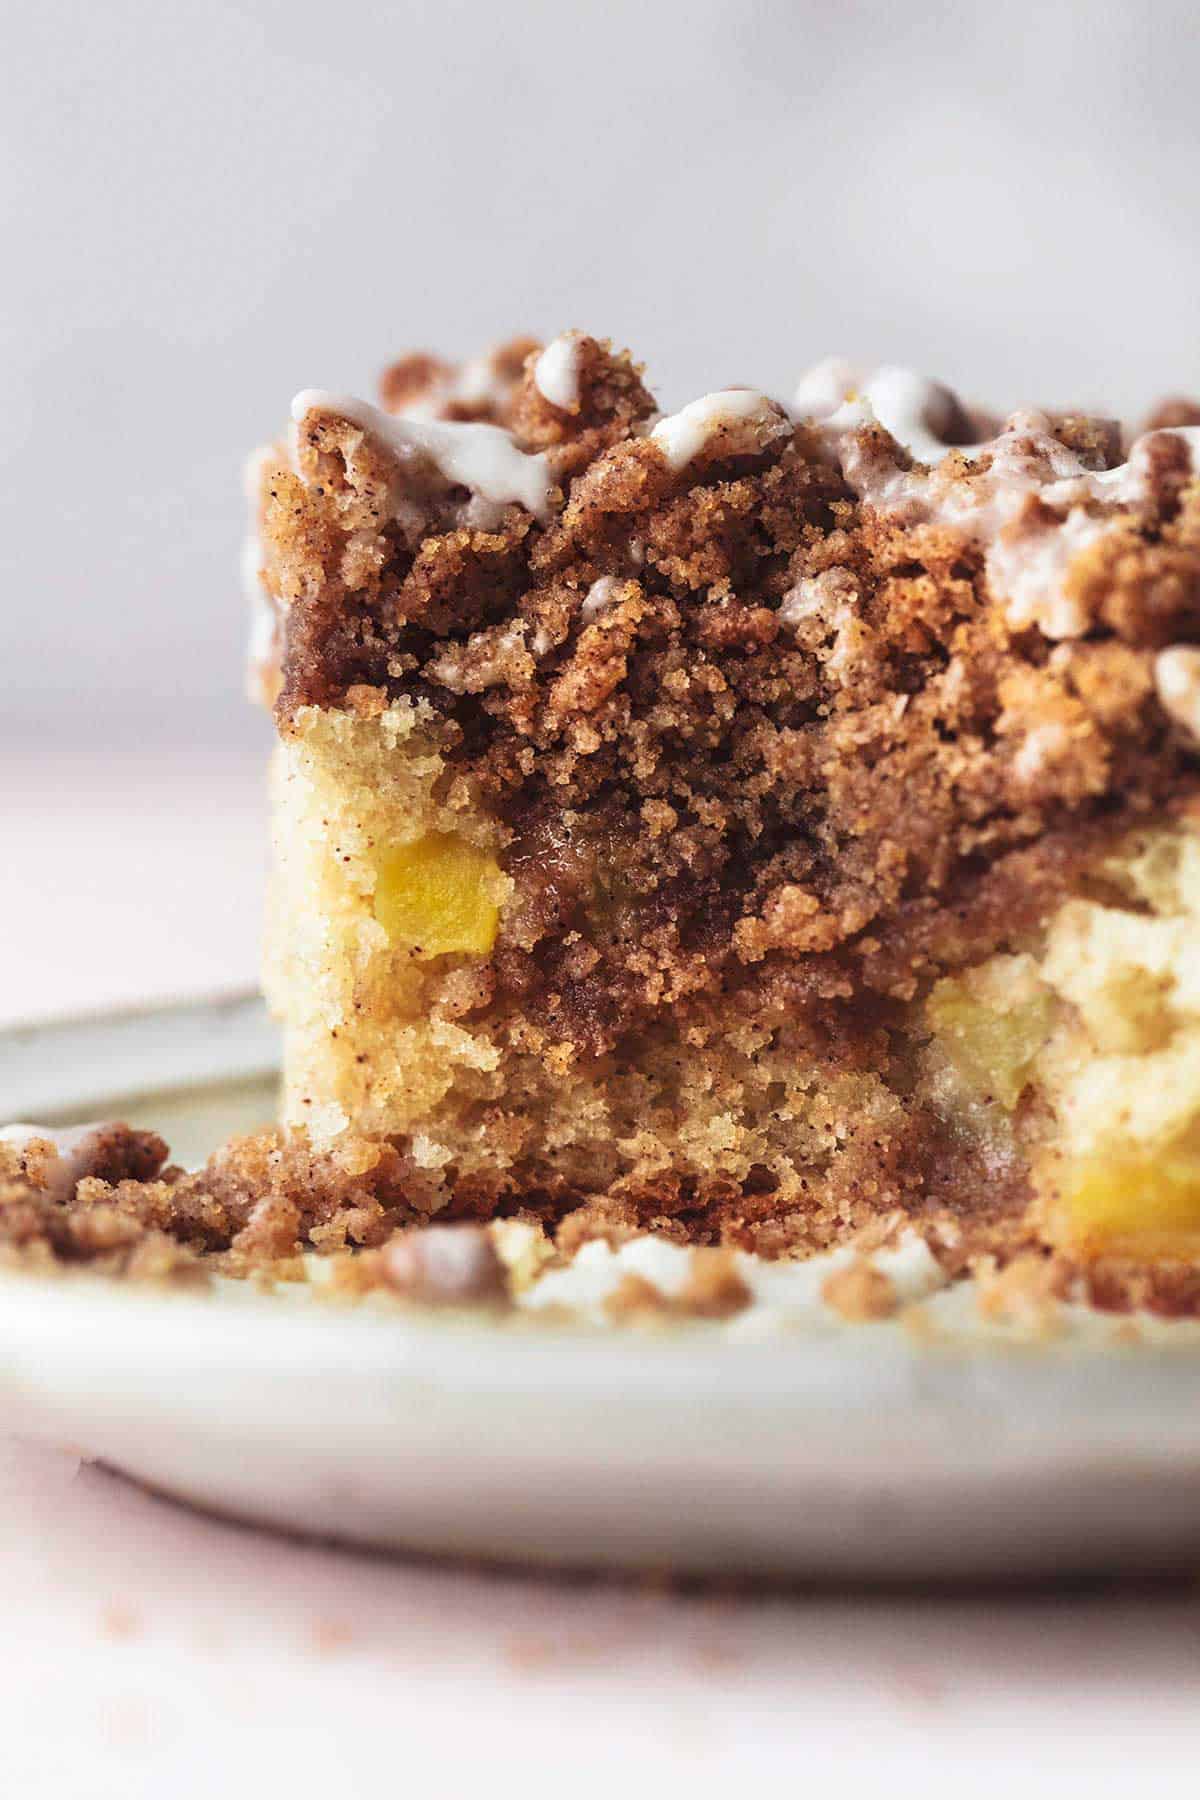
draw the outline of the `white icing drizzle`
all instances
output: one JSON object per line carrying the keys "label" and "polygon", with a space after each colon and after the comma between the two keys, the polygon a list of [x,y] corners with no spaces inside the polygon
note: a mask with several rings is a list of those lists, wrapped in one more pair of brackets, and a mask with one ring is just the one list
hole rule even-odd
{"label": "white icing drizzle", "polygon": [[266,470],[279,454],[277,447],[272,445],[265,445],[254,450],[245,459],[242,472],[243,492],[248,502],[257,509],[259,504],[262,479]]}
{"label": "white icing drizzle", "polygon": [[513,383],[502,375],[491,352],[471,359],[463,365],[449,385],[447,398],[467,407],[499,410],[507,404]]}
{"label": "white icing drizzle", "polygon": [[812,366],[802,377],[793,395],[792,410],[798,419],[824,419],[834,412],[856,392],[863,379],[861,370],[843,358],[830,356]]}
{"label": "white icing drizzle", "polygon": [[1194,737],[1200,739],[1200,645],[1175,645],[1160,651],[1155,660],[1154,673],[1157,695],[1164,710],[1172,720]]}
{"label": "white icing drizzle", "polygon": [[839,683],[848,676],[861,652],[866,636],[865,628],[857,613],[859,596],[857,582],[847,569],[834,567],[814,577],[803,577],[785,594],[777,616],[823,661],[830,676]]}
{"label": "white icing drizzle", "polygon": [[[1147,498],[1156,441],[1172,437],[1184,441],[1193,469],[1200,452],[1200,428],[1176,429],[1146,434],[1134,444],[1127,462],[1112,470],[1091,471],[1051,434],[1051,422],[1042,414],[1015,415],[991,446],[991,467],[971,481],[958,484],[961,493],[979,492],[975,503],[967,502],[963,521],[985,549],[985,565],[994,590],[1006,599],[1006,617],[1015,628],[1037,625],[1051,638],[1076,637],[1092,623],[1080,599],[1062,591],[1069,565],[1112,527],[1116,513]],[[953,508],[964,516],[962,499]]]}
{"label": "white icing drizzle", "polygon": [[[898,366],[884,365],[869,373],[840,358],[827,358],[803,375],[793,397],[793,410],[799,418],[824,422],[838,429],[858,429],[873,421],[879,423],[920,462],[936,463],[949,448],[944,437],[956,413],[956,401],[951,391],[921,375]],[[977,455],[985,448],[983,444],[958,447],[969,458]]]}
{"label": "white icing drizzle", "polygon": [[534,382],[541,394],[559,410],[570,412],[579,409],[579,352],[582,339],[580,332],[568,331],[551,340],[539,355],[534,367]]}
{"label": "white icing drizzle", "polygon": [[250,615],[247,654],[252,673],[260,673],[272,665],[277,647],[277,618],[274,605],[264,586],[261,575],[261,546],[257,535],[250,535],[243,544],[240,557],[242,585]]}
{"label": "white icing drizzle", "polygon": [[57,1161],[48,1169],[45,1191],[52,1199],[63,1201],[68,1200],[77,1182],[91,1171],[97,1138],[113,1128],[104,1122],[90,1122],[72,1128],[51,1128],[29,1123],[13,1123],[0,1129],[0,1141],[22,1152],[37,1140],[49,1140],[57,1153]]}
{"label": "white icing drizzle", "polygon": [[[950,526],[982,549],[987,579],[1015,630],[1035,626],[1054,640],[1079,637],[1092,622],[1081,597],[1066,592],[1066,576],[1075,559],[1109,530],[1119,509],[1135,505],[1148,495],[1156,440],[1169,435],[1185,442],[1193,469],[1200,464],[1200,428],[1175,428],[1138,439],[1127,462],[1114,470],[1090,471],[1077,453],[1056,439],[1049,417],[1033,411],[1015,413],[993,440],[967,446],[949,446],[944,437],[957,406],[947,389],[905,370],[886,366],[863,378],[850,364],[830,358],[803,377],[793,404],[817,425],[851,488],[874,511],[899,523]],[[864,428],[877,422],[916,459],[917,466],[907,470],[886,447],[864,435]]]}
{"label": "white icing drizzle", "polygon": [[622,584],[615,576],[602,576],[592,583],[581,605],[580,612],[582,619],[590,622],[599,616],[614,603]]}
{"label": "white icing drizzle", "polygon": [[[683,470],[719,433],[731,435],[731,454],[742,450],[738,425],[770,428],[768,436],[777,436],[790,430],[790,421],[779,405],[757,390],[737,388],[711,393],[689,404],[676,413],[659,420],[650,433],[651,440],[659,446],[673,471]],[[764,440],[756,438],[745,445],[746,450],[758,449]]]}
{"label": "white icing drizzle", "polygon": [[1070,752],[1072,740],[1069,728],[1058,720],[1033,727],[1023,739],[1012,763],[1012,774],[1021,782],[1032,783],[1042,777],[1047,766]]}
{"label": "white icing drizzle", "polygon": [[[1096,472],[1055,436],[1052,421],[1039,411],[1017,412],[989,442],[953,447],[945,439],[960,411],[949,390],[911,371],[888,364],[867,372],[842,359],[828,358],[804,375],[793,398],[794,413],[814,425],[850,487],[867,507],[898,524],[948,526],[981,551],[987,579],[1013,629],[1036,627],[1052,640],[1078,638],[1092,623],[1085,601],[1067,591],[1067,575],[1079,556],[1108,531],[1121,510],[1138,505],[1151,493],[1155,458],[1165,437],[1183,441],[1192,470],[1200,468],[1200,427],[1172,428],[1143,436],[1120,468]],[[509,432],[491,424],[450,422],[420,415],[446,399],[444,392],[394,416],[352,397],[309,390],[298,395],[291,410],[297,425],[315,410],[346,419],[394,454],[401,472],[416,458],[430,462],[446,483],[471,490],[461,522],[492,529],[505,505],[515,501],[540,518],[548,518],[554,483],[546,456],[523,453]],[[654,424],[649,434],[675,472],[711,447],[728,456],[758,451],[793,428],[791,416],[758,389],[734,388],[707,394]],[[838,646],[853,629],[853,595],[826,576],[798,583],[781,607],[781,619],[801,632],[820,613],[829,613]],[[545,346],[534,367],[534,382],[550,403],[567,412],[578,405],[578,332],[565,332]],[[1186,645],[1160,655],[1159,689],[1165,708],[1191,731],[1196,710],[1193,675],[1198,662]],[[484,356],[452,378],[453,396],[467,404],[499,404],[503,383],[492,359]],[[273,653],[275,630],[248,550],[245,568],[258,608],[252,630],[251,659],[262,662]],[[392,495],[397,517],[416,535],[427,526],[417,490],[398,478]],[[611,604],[620,582],[602,576],[581,602],[582,618],[592,620]],[[915,465],[907,468],[888,439],[864,429],[876,424],[908,452]]]}
{"label": "white icing drizzle", "polygon": [[514,619],[507,624],[472,633],[466,645],[456,642],[450,643],[426,665],[429,676],[440,685],[458,694],[475,693],[506,684],[512,686],[531,675],[533,666],[525,641],[530,626],[526,619]]}
{"label": "white icing drizzle", "polygon": [[992,590],[1004,601],[1007,620],[1017,630],[1037,625],[1052,640],[1074,638],[1086,632],[1090,618],[1078,598],[1067,595],[1063,584],[1071,561],[1106,531],[1110,520],[1087,512],[1089,474],[1077,454],[1054,438],[1049,419],[1038,413],[1016,413],[990,446],[990,466],[967,478],[943,465],[902,471],[893,460],[857,442],[844,448],[843,468],[850,485],[878,512],[910,524],[927,523],[952,527],[983,550],[985,571]]}
{"label": "white icing drizzle", "polygon": [[[256,523],[252,523],[240,553],[241,586],[249,614],[247,650],[247,672],[250,697],[257,701],[264,694],[267,678],[274,672],[278,658],[278,620],[275,605],[263,582],[261,570],[263,554]],[[265,446],[251,453],[243,466],[243,487],[252,508],[252,522],[256,519],[260,502],[260,488],[265,471],[278,454],[272,446]]]}
{"label": "white icing drizzle", "polygon": [[785,594],[778,613],[780,622],[795,628],[813,619],[829,625],[838,624],[841,615],[840,610],[857,599],[857,586],[853,577],[847,569],[834,567],[816,576],[802,578]]}
{"label": "white icing drizzle", "polygon": [[[875,371],[863,387],[863,397],[878,421],[921,462],[938,461],[946,452],[945,433],[950,428],[957,409],[954,395],[938,384],[903,368],[885,366]],[[983,446],[964,446],[963,454],[975,455]]]}
{"label": "white icing drizzle", "polygon": [[351,422],[390,450],[402,464],[417,454],[431,461],[448,484],[465,486],[484,500],[500,506],[515,501],[540,518],[548,517],[553,480],[545,456],[520,451],[509,432],[495,425],[418,419],[388,414],[357,398],[316,390],[304,390],[292,402],[292,417],[297,426],[312,412],[324,412]]}

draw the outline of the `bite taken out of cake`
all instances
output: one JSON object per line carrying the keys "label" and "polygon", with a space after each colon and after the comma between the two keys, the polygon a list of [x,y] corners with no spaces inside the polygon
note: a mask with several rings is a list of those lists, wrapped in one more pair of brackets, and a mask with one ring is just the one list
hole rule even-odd
{"label": "bite taken out of cake", "polygon": [[525,339],[461,368],[414,356],[387,372],[380,406],[315,390],[297,396],[289,440],[255,458],[256,688],[276,711],[275,861],[266,986],[286,1033],[286,1116],[320,1146],[346,1133],[391,1145],[413,1217],[578,1216],[597,1230],[640,1227],[782,1255],[828,1248],[885,1216],[911,1221],[948,1260],[1045,1253],[1087,1268],[1096,1291],[1195,1296],[1200,1274],[1200,411],[1176,405],[1128,445],[1105,419],[1027,411],[1000,422],[971,416],[949,391],[902,371],[819,364],[787,403],[731,386],[662,417],[636,363],[603,341],[570,331],[543,347]]}

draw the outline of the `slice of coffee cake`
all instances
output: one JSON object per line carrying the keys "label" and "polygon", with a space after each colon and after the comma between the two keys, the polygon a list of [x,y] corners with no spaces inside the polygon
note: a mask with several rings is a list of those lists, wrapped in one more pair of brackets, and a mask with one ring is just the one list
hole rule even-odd
{"label": "slice of coffee cake", "polygon": [[463,370],[412,357],[384,378],[385,410],[322,392],[297,397],[291,444],[257,463],[260,687],[276,697],[275,868],[267,988],[286,1030],[287,1115],[322,1143],[347,1130],[388,1139],[404,1159],[410,1204],[445,1216],[568,1210],[781,1252],[825,1246],[884,1214],[903,1213],[963,1258],[1055,1245],[1127,1279],[1188,1284],[1200,1254],[1200,812],[1196,810],[1200,690],[1200,416],[1180,407],[1124,452],[1114,425],[1084,416],[1020,412],[1002,426],[970,417],[949,392],[902,372],[821,364],[785,406],[753,390],[729,387],[661,418],[636,364],[601,341],[571,332],[542,348],[523,341]]}

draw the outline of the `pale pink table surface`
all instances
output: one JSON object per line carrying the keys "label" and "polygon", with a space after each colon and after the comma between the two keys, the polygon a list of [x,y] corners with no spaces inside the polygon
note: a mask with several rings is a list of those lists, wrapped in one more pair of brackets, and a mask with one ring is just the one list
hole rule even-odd
{"label": "pale pink table surface", "polygon": [[[573,1582],[372,1558],[272,1537],[175,1507],[75,1458],[0,1439],[0,1800],[191,1800],[191,1796],[467,1796],[498,1791],[570,1797],[602,1793],[742,1793],[764,1779],[781,1793],[1162,1794],[1192,1791],[1200,1761],[1200,1587],[995,1595],[671,1592],[637,1584]],[[262,857],[258,771],[237,759],[90,762],[59,756],[34,767],[0,759],[2,1015],[9,1020],[236,985],[253,978]]]}

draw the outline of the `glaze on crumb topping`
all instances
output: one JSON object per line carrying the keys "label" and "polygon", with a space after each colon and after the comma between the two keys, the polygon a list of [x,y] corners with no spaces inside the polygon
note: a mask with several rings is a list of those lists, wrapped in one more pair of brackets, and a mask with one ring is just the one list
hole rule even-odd
{"label": "glaze on crumb topping", "polygon": [[515,881],[482,1002],[536,1020],[541,1042],[596,1056],[685,1006],[700,1042],[739,1006],[793,1013],[799,999],[820,997],[833,1033],[840,1008],[868,1031],[940,969],[992,953],[1059,896],[1108,833],[1181,802],[1194,789],[1200,685],[1189,651],[1200,639],[1200,495],[1176,402],[1121,475],[1116,428],[1078,415],[1017,415],[999,436],[922,467],[873,416],[795,421],[773,404],[726,389],[727,419],[680,462],[667,453],[641,373],[626,354],[576,333],[565,407],[537,385],[538,347],[523,342],[496,356],[490,377],[411,358],[386,377],[384,402],[398,413],[503,424],[518,452],[545,459],[546,513],[481,502],[419,456],[403,463],[357,421],[316,409],[299,421],[293,462],[278,458],[264,476],[265,568],[285,621],[279,718],[284,733],[301,708],[379,705],[401,694],[426,702],[447,768],[509,831],[504,867]]}

